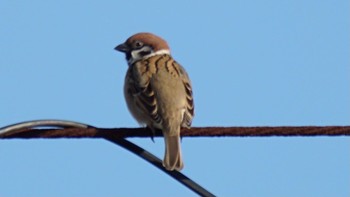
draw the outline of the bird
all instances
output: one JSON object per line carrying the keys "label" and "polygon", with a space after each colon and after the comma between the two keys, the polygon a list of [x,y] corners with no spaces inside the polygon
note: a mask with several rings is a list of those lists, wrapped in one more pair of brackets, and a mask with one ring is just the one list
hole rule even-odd
{"label": "bird", "polygon": [[180,132],[181,128],[190,128],[194,114],[194,107],[193,94],[191,82],[187,73],[181,65],[175,61],[170,52],[169,46],[164,39],[154,34],[146,32],[141,32],[131,36],[123,43],[116,46],[115,50],[124,53],[128,66],[124,83],[124,96],[129,110],[132,115],[140,125],[146,126],[154,132],[158,129],[162,131],[165,142],[165,149],[164,158],[162,163],[166,170],[171,171],[175,170],[179,171],[183,169],[184,165],[182,157]]}

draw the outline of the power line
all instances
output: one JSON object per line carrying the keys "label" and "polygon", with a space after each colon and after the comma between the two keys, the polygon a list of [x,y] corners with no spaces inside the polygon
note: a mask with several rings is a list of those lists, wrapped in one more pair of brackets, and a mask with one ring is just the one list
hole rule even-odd
{"label": "power line", "polygon": [[[24,138],[28,139],[32,138],[51,137],[67,137],[63,135],[65,135],[67,131],[73,130],[73,137],[83,137],[82,134],[86,131],[98,131],[99,129],[87,124],[80,123],[71,121],[55,120],[38,120],[36,121],[31,121],[19,123],[0,128],[0,139],[12,138],[19,135],[19,138]],[[169,171],[164,168],[161,160],[146,150],[127,140],[112,133],[108,135],[101,135],[99,136],[128,150],[143,159],[147,161],[185,186],[194,192],[201,196],[206,197],[215,197],[215,195],[210,192],[183,174],[178,171]]]}
{"label": "power line", "polygon": [[[178,181],[193,191],[201,196],[210,197],[214,195],[178,171],[169,171],[165,170],[160,159],[156,157],[147,151],[125,139],[129,137],[158,137],[163,135],[159,130],[153,135],[149,128],[98,128],[88,125],[72,121],[56,120],[38,120],[19,123],[0,128],[0,139],[10,139],[19,138],[23,139],[44,138],[103,138],[124,148],[139,156]],[[350,126],[279,126],[275,127],[197,127],[189,129],[182,129],[181,134],[182,137],[221,137],[226,136],[237,137],[260,136],[260,137],[279,136],[350,136]]]}
{"label": "power line", "polygon": [[[26,125],[21,127],[20,124],[7,126],[0,129],[0,139],[13,138],[20,138],[24,139],[35,138],[104,138],[112,135],[115,138],[140,137],[152,137],[151,132],[148,128],[97,128],[89,126],[84,127],[83,124],[79,125],[79,123],[69,121],[70,125],[65,121],[57,121],[56,125],[48,124],[56,120],[41,120],[29,122],[20,123]],[[350,136],[350,126],[278,126],[274,127],[196,127],[189,129],[183,128],[181,131],[181,137],[219,137],[226,136],[239,137],[258,136],[262,137],[277,136]],[[158,131],[153,135],[156,137],[162,136],[162,132]]]}

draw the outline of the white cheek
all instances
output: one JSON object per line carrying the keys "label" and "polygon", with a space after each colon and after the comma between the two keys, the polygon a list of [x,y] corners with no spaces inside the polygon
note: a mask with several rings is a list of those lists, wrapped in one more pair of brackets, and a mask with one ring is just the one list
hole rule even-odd
{"label": "white cheek", "polygon": [[150,52],[151,55],[153,52],[152,48],[148,46],[145,46],[139,49],[133,50],[131,53],[131,59],[129,60],[129,64],[131,64],[135,62],[144,58],[146,57],[142,55],[141,56],[142,52]]}
{"label": "white cheek", "polygon": [[131,56],[134,61],[141,59],[140,52],[143,50],[141,49],[139,50],[135,50],[131,52]]}

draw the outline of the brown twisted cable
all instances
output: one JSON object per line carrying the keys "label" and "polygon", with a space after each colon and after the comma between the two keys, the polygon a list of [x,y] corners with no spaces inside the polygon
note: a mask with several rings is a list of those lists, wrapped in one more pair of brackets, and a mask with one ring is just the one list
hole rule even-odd
{"label": "brown twisted cable", "polygon": [[[220,137],[224,136],[239,137],[258,136],[262,137],[277,136],[350,136],[350,126],[305,126],[289,127],[284,126],[280,127],[196,127],[189,129],[182,129],[181,134],[182,137]],[[121,138],[130,137],[150,137],[151,130],[144,128],[91,128],[84,128],[42,129],[25,129],[12,131],[0,134],[0,139],[11,138],[20,138],[24,139],[33,138],[103,138],[107,136],[112,136]],[[156,132],[155,136],[157,137],[162,136],[161,132]]]}

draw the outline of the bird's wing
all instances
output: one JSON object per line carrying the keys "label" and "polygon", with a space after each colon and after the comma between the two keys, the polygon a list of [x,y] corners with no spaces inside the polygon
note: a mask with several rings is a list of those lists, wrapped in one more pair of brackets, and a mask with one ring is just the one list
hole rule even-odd
{"label": "bird's wing", "polygon": [[162,120],[158,112],[158,108],[157,103],[156,96],[151,83],[150,83],[152,75],[156,72],[156,68],[152,68],[152,66],[150,66],[148,61],[139,61],[134,64],[131,71],[131,77],[130,75],[131,81],[129,87],[130,87],[129,91],[133,98],[136,106],[142,111],[144,115],[146,115],[148,120],[151,120],[147,123],[152,129],[152,125],[148,124],[151,122],[154,124],[161,125]]}
{"label": "bird's wing", "polygon": [[178,64],[179,71],[186,93],[186,108],[183,119],[182,124],[183,127],[188,127],[188,129],[191,125],[194,114],[194,104],[192,87],[191,82],[187,73],[183,67],[179,64],[175,62],[175,64]]}

